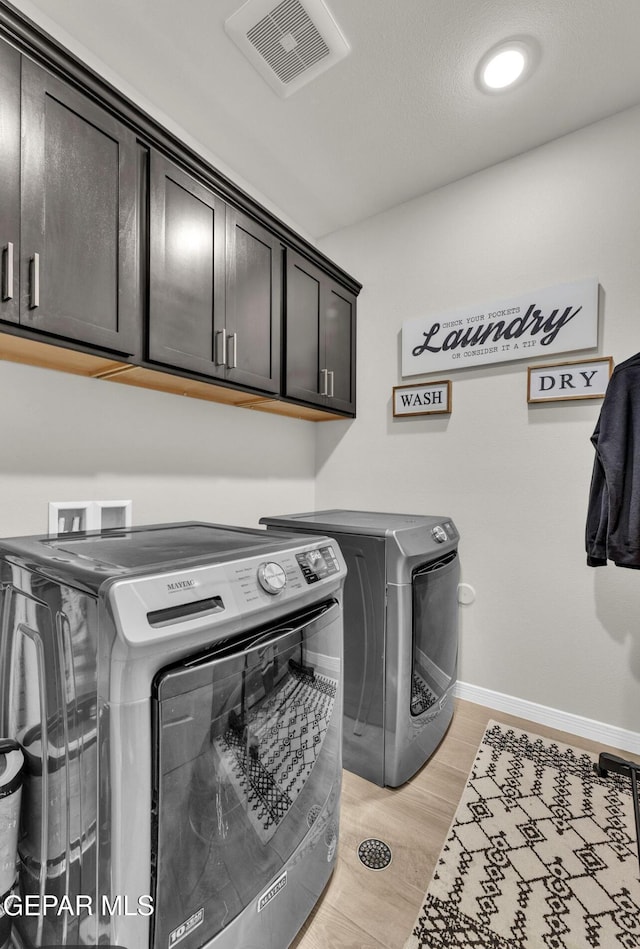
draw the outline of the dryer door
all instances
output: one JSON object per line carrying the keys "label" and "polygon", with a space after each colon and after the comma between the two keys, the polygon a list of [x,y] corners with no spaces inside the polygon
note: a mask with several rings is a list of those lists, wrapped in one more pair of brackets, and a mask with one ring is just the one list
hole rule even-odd
{"label": "dryer door", "polygon": [[[263,892],[293,852],[301,845],[329,797],[341,765],[340,742],[341,696],[340,684],[341,633],[340,606],[333,600],[279,623],[275,628],[253,630],[239,642],[227,643],[163,671],[155,679],[153,704],[156,750],[154,782],[153,877],[155,883],[152,945],[157,949],[170,949],[180,941],[182,949],[197,949],[216,936]],[[258,927],[260,904],[251,907]]]}
{"label": "dryer door", "polygon": [[457,589],[460,570],[457,552],[453,551],[438,560],[425,564],[413,573],[412,584],[413,612],[413,659],[410,709],[413,716],[418,716],[439,703],[446,692],[455,682],[457,673],[458,637],[458,612]]}

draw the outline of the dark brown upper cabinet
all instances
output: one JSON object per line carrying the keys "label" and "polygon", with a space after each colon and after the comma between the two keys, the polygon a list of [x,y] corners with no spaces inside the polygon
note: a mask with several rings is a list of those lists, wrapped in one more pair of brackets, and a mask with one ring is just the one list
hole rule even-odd
{"label": "dark brown upper cabinet", "polygon": [[0,1],[0,357],[87,374],[313,420],[355,414],[355,313],[360,284],[323,254],[11,6]]}
{"label": "dark brown upper cabinet", "polygon": [[227,238],[226,255],[227,269],[226,326],[228,377],[233,382],[272,393],[280,393],[283,249],[280,241],[265,228],[240,211],[227,207]]}
{"label": "dark brown upper cabinet", "polygon": [[356,296],[301,255],[289,250],[287,254],[286,277],[286,349],[285,362],[286,396],[349,414],[355,413],[355,334]]}
{"label": "dark brown upper cabinet", "polygon": [[227,204],[213,191],[154,150],[150,158],[149,360],[274,394],[280,391],[280,369],[282,257],[281,244],[267,229]]}
{"label": "dark brown upper cabinet", "polygon": [[20,176],[20,54],[7,44],[0,41],[0,319],[14,323],[19,323]]}
{"label": "dark brown upper cabinet", "polygon": [[138,193],[136,140],[134,134],[84,94],[22,56],[21,103],[22,148],[21,159],[21,178],[19,323],[26,328],[124,354],[134,354],[138,340],[137,317],[138,270],[137,257],[137,223]]}
{"label": "dark brown upper cabinet", "polygon": [[213,377],[224,377],[227,357],[224,334],[225,320],[225,203],[209,189],[156,151],[152,151],[150,157],[149,312],[148,335],[148,356],[151,361]]}

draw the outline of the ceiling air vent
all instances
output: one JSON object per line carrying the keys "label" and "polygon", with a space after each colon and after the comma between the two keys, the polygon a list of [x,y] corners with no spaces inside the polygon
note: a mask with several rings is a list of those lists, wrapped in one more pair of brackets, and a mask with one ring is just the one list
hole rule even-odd
{"label": "ceiling air vent", "polygon": [[285,97],[316,77],[348,54],[349,47],[334,19],[322,0],[287,0],[274,4],[273,0],[250,0],[225,21],[225,30],[257,70],[275,91]]}

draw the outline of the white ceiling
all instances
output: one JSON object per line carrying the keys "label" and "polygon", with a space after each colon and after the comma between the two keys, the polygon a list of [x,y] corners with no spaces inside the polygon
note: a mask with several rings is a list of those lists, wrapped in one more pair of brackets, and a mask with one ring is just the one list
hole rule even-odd
{"label": "white ceiling", "polygon": [[[224,22],[243,0],[14,0],[14,4],[63,40],[66,33],[223,162],[315,239],[551,140],[640,102],[640,0],[326,0],[352,50],[347,58],[285,100],[274,93],[225,34]],[[542,51],[538,68],[529,81],[506,94],[484,96],[475,85],[474,73],[481,56],[500,40],[516,35],[534,37]]]}

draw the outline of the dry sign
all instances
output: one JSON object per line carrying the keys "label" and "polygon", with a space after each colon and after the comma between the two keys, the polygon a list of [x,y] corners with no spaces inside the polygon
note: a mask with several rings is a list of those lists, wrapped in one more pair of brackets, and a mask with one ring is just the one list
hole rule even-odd
{"label": "dry sign", "polygon": [[402,330],[402,376],[409,376],[414,374],[484,365],[516,359],[537,358],[549,354],[597,347],[598,281],[593,278],[548,288],[505,300],[454,312],[435,318],[419,318],[404,322]]}
{"label": "dry sign", "polygon": [[613,361],[611,357],[602,357],[596,359],[558,364],[529,367],[528,374],[528,392],[527,399],[529,403],[537,402],[603,398],[613,369]]}

